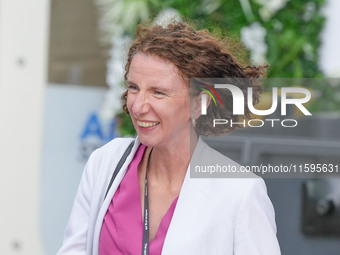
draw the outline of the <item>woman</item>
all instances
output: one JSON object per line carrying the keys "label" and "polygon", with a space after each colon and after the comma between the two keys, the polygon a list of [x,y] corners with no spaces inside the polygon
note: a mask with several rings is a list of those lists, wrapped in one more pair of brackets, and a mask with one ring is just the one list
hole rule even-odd
{"label": "woman", "polygon": [[[205,93],[202,87],[210,87],[198,80],[189,88],[190,78],[229,77],[238,79],[259,77],[261,73],[262,68],[250,67],[242,68],[226,50],[224,45],[205,31],[197,31],[188,25],[182,22],[169,24],[165,29],[159,26],[141,27],[137,33],[137,38],[129,50],[125,77],[128,91],[121,96],[124,102],[123,109],[129,113],[138,135],[136,139],[115,139],[92,154],[87,164],[80,184],[66,231],[63,245],[58,254],[186,254],[196,254],[275,255],[280,253],[277,241],[273,207],[266,193],[264,182],[259,178],[248,178],[202,179],[190,178],[189,164],[191,158],[212,163],[219,161],[238,165],[209,147],[199,138],[200,134],[220,134],[233,128],[226,126],[214,128],[211,123],[211,119],[220,117],[238,120],[231,112],[230,94],[220,94],[224,107],[217,108],[209,104],[206,116],[201,114],[201,93]],[[250,82],[239,82],[238,86],[245,91],[247,87],[253,86],[256,98],[260,87]]]}

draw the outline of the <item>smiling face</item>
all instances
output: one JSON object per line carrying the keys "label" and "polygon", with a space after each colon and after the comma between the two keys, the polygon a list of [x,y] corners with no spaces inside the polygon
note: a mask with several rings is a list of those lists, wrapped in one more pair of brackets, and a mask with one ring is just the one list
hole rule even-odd
{"label": "smiling face", "polygon": [[148,146],[159,146],[163,147],[180,146],[184,142],[189,140],[191,122],[190,119],[190,104],[189,87],[178,74],[178,70],[172,63],[155,56],[138,53],[133,58],[129,71],[127,83],[128,89],[127,106],[132,120],[141,142]]}

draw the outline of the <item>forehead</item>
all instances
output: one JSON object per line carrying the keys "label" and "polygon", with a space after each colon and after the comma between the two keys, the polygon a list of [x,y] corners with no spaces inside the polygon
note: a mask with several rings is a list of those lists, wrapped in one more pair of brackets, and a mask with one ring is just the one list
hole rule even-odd
{"label": "forehead", "polygon": [[171,83],[184,83],[183,79],[179,74],[179,70],[174,64],[167,60],[165,60],[157,56],[138,53],[132,59],[130,67],[128,76],[128,80],[137,84],[140,83],[150,83],[154,82],[160,85],[168,85]]}

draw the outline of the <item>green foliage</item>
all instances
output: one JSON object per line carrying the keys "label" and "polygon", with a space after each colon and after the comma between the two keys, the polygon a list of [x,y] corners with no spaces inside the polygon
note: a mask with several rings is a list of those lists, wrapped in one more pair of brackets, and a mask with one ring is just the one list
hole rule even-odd
{"label": "green foliage", "polygon": [[268,70],[268,77],[288,77],[293,78],[314,77],[321,77],[322,75],[318,67],[318,49],[320,45],[320,41],[319,34],[324,24],[325,18],[321,15],[320,10],[325,1],[321,0],[312,1],[300,0],[288,1],[285,7],[279,10],[268,20],[261,19],[260,10],[262,6],[256,3],[258,1],[249,1],[253,15],[248,15],[243,12],[240,1],[230,0],[214,1],[219,3],[219,7],[212,12],[204,12],[205,9],[195,1],[185,0],[170,0],[164,3],[170,4],[180,12],[183,16],[193,20],[199,20],[200,27],[209,27],[211,31],[215,29],[224,31],[224,34],[240,36],[242,28],[248,26],[255,21],[259,22],[267,31],[266,40],[268,47],[267,59],[270,66]]}
{"label": "green foliage", "polygon": [[131,116],[124,112],[121,112],[117,117],[117,123],[118,121],[117,127],[120,136],[125,136],[123,137],[130,136],[134,136],[136,132],[134,128],[133,124],[130,117]]}

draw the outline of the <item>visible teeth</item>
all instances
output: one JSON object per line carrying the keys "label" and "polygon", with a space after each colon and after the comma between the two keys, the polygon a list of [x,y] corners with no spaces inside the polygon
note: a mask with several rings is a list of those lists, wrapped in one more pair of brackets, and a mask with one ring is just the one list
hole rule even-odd
{"label": "visible teeth", "polygon": [[145,127],[149,127],[154,126],[159,124],[161,122],[149,122],[137,121],[138,126]]}

